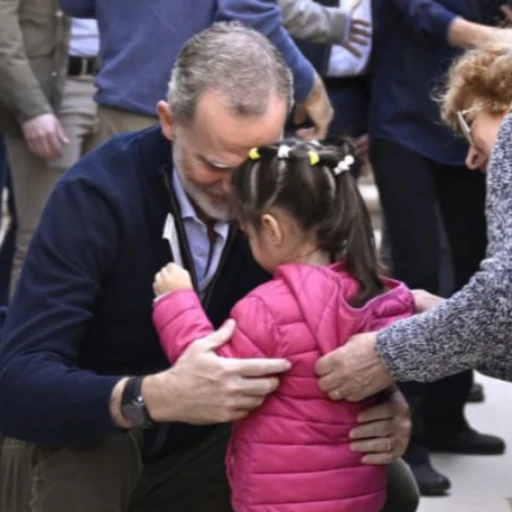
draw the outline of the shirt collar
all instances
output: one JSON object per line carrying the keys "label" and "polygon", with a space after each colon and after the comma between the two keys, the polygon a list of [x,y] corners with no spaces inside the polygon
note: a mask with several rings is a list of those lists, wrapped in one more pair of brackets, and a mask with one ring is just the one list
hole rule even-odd
{"label": "shirt collar", "polygon": [[[184,221],[192,221],[199,224],[205,225],[203,221],[198,216],[189,198],[186,193],[178,173],[175,169],[172,175],[174,192],[180,208],[181,214],[181,219]],[[229,222],[216,221],[213,228],[216,234],[224,240],[227,239],[229,231]]]}

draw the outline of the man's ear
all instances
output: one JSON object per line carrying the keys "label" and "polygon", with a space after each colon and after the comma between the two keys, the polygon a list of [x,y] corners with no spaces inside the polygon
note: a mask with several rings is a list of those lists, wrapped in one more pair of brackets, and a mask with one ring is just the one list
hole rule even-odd
{"label": "man's ear", "polygon": [[167,139],[172,142],[175,136],[175,125],[170,104],[162,100],[158,102],[157,106],[157,110],[161,126],[162,132]]}
{"label": "man's ear", "polygon": [[264,214],[261,218],[261,227],[262,231],[270,242],[276,247],[280,247],[283,243],[284,235],[283,231],[277,219],[273,215],[269,214]]}

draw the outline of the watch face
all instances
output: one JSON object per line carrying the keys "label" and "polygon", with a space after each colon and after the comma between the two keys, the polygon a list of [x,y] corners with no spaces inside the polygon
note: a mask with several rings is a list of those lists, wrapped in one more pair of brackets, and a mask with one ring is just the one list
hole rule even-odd
{"label": "watch face", "polygon": [[121,409],[123,417],[133,426],[137,426],[141,425],[144,421],[144,414],[139,404],[129,403],[124,405],[123,405]]}

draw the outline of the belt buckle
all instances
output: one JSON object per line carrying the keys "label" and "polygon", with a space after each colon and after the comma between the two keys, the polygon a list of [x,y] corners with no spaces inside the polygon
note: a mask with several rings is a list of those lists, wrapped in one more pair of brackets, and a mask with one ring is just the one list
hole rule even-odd
{"label": "belt buckle", "polygon": [[81,60],[81,65],[80,76],[86,75],[87,73],[87,67],[88,61],[86,58],[82,57]]}

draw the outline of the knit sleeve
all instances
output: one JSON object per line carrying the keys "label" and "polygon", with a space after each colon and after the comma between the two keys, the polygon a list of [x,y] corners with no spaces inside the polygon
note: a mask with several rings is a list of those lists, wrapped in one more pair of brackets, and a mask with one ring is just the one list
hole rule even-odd
{"label": "knit sleeve", "polygon": [[398,380],[432,381],[471,368],[477,368],[492,376],[512,380],[512,127],[512,114],[504,119],[491,159],[487,179],[487,195],[486,212],[489,241],[485,260],[481,264],[481,268],[464,288],[434,310],[397,323],[379,333],[377,339],[377,352],[390,373]]}

